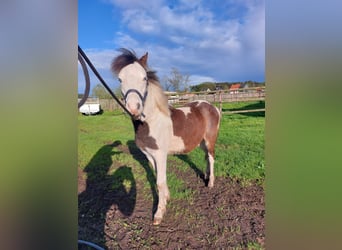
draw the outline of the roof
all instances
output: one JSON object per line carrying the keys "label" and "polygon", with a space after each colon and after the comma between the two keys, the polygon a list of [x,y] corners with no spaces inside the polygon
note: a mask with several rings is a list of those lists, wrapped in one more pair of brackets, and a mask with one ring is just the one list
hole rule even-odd
{"label": "roof", "polygon": [[239,89],[241,85],[242,84],[232,84],[230,88],[230,90],[235,89]]}

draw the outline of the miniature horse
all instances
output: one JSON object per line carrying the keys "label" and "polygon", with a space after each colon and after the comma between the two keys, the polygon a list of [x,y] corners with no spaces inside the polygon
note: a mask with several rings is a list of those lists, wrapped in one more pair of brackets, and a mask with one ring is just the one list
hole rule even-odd
{"label": "miniature horse", "polygon": [[214,183],[214,148],[218,134],[220,119],[220,111],[214,106],[205,101],[195,101],[187,104],[183,107],[179,108],[174,108],[168,105],[168,100],[161,87],[154,71],[150,71],[147,65],[148,52],[138,60],[135,53],[125,49],[119,49],[122,53],[113,60],[111,67],[112,71],[117,75],[121,85],[121,89],[125,102],[126,107],[131,114],[135,132],[135,141],[138,148],[144,153],[156,172],[159,201],[157,210],[154,216],[153,224],[157,225],[161,223],[164,214],[166,210],[166,204],[170,197],[166,176],[167,154],[187,153],[199,146],[203,149],[206,155],[207,165],[205,179],[209,178],[208,187],[213,187]]}

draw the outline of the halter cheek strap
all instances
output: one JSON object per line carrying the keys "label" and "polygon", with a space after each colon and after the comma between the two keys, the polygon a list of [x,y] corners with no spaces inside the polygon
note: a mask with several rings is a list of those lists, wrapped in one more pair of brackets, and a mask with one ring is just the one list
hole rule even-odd
{"label": "halter cheek strap", "polygon": [[[146,88],[143,96],[138,90],[134,89],[129,89],[124,95],[124,99],[126,104],[127,102],[127,98],[130,93],[136,93],[138,95],[142,102],[142,106],[144,110],[144,107],[145,103],[148,93],[148,81],[146,78]],[[142,111],[141,115],[144,117],[145,117],[144,113]]]}
{"label": "halter cheek strap", "polygon": [[145,91],[144,96],[138,91],[135,89],[129,89],[124,96],[125,102],[127,102],[127,98],[130,93],[136,93],[142,101],[143,107],[146,100],[147,94],[148,93],[147,90]]}

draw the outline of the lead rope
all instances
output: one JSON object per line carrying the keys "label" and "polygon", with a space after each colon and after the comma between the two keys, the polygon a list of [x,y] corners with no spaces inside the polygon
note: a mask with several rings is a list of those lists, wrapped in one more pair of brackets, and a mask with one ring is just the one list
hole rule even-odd
{"label": "lead rope", "polygon": [[[85,78],[86,86],[84,95],[81,100],[78,104],[78,108],[84,104],[89,95],[90,86],[90,82],[88,70],[86,65],[84,61],[86,61],[86,62],[100,81],[106,89],[110,94],[117,102],[130,117],[132,118],[132,116],[126,108],[120,101],[108,86],[98,72],[89,59],[80,47],[79,45],[78,48],[78,60],[79,60],[83,70]],[[98,250],[103,250],[105,249],[91,242],[82,240],[78,240],[78,244],[82,244],[94,248]]]}
{"label": "lead rope", "polygon": [[82,240],[78,240],[78,244],[81,244],[89,246],[98,250],[103,250],[105,249],[91,242],[86,241]]}
{"label": "lead rope", "polygon": [[[100,81],[105,88],[127,114],[131,117],[133,117],[132,116],[128,110],[126,108],[116,96],[108,86],[96,69],[91,62],[79,45],[78,46],[79,60],[81,64],[85,75],[86,83],[86,89],[85,98],[83,97],[81,101],[81,104],[83,104],[82,101],[84,101],[88,98],[89,92],[90,83],[89,78],[88,72],[84,63],[82,59],[84,59],[93,72]],[[81,57],[81,61],[80,59]]]}
{"label": "lead rope", "polygon": [[80,63],[81,64],[85,79],[86,86],[85,87],[85,91],[83,95],[81,100],[78,103],[78,108],[80,108],[86,101],[89,95],[90,87],[90,80],[88,70],[84,60],[79,51],[78,54],[78,60]]}

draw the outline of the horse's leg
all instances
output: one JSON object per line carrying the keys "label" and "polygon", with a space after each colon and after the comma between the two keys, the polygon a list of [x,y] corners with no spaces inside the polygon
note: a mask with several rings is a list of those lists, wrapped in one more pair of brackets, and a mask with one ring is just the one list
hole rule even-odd
{"label": "horse's leg", "polygon": [[203,139],[200,145],[200,146],[203,150],[205,154],[205,158],[207,162],[207,165],[205,175],[205,180],[208,180],[208,187],[211,188],[214,186],[214,179],[215,181],[214,172],[214,148],[209,146],[207,142]]}
{"label": "horse's leg", "polygon": [[154,157],[156,162],[157,176],[157,184],[159,200],[158,203],[158,207],[154,217],[153,225],[158,225],[161,223],[164,213],[165,215],[167,201],[168,201],[170,197],[169,190],[167,184],[166,174],[166,170],[167,154],[163,152],[156,152],[155,156]]}
{"label": "horse's leg", "polygon": [[147,152],[143,151],[146,157],[151,164],[155,172],[157,171],[156,167],[156,163],[155,160],[152,155],[151,155]]}
{"label": "horse's leg", "polygon": [[208,150],[208,160],[207,169],[206,173],[208,177],[209,174],[209,178],[208,187],[211,188],[214,186],[214,179],[215,181],[214,172],[214,150]]}

